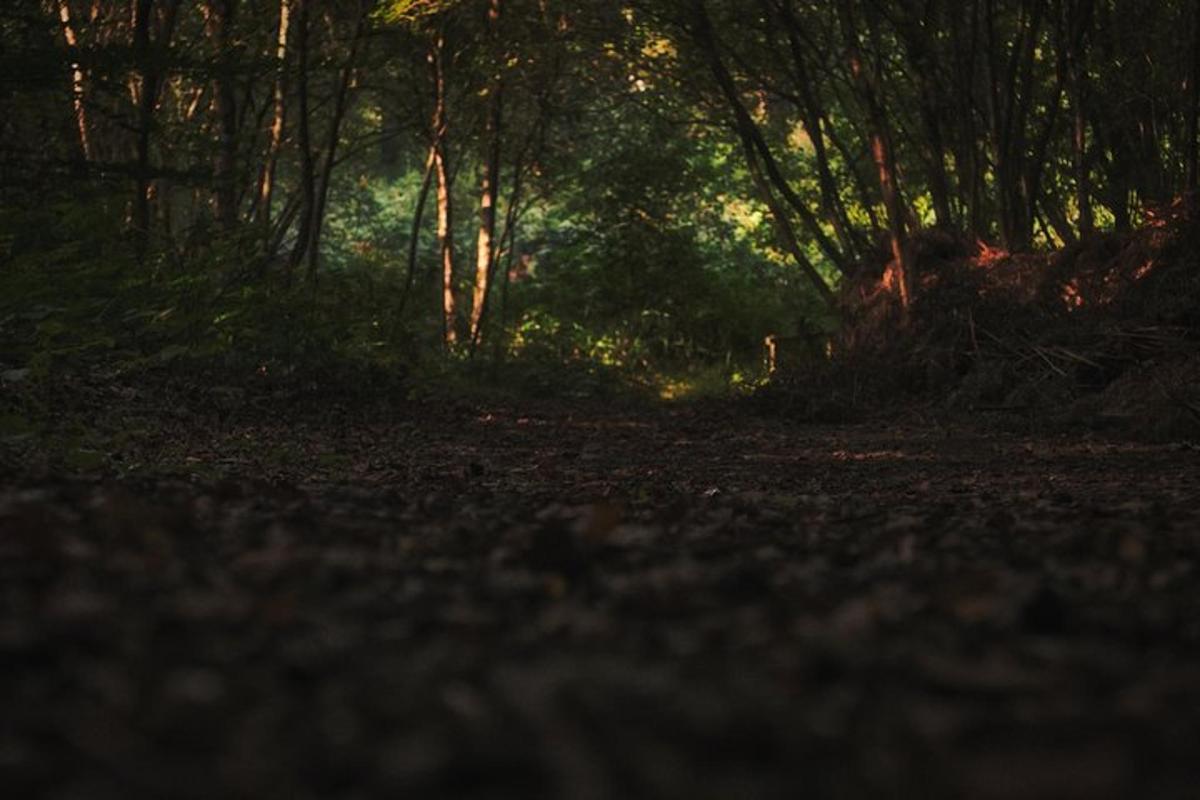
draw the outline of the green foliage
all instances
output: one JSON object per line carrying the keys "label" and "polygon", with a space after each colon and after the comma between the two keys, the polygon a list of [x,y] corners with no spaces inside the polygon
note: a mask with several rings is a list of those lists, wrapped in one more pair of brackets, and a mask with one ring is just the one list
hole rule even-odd
{"label": "green foliage", "polygon": [[389,22],[413,22],[445,12],[460,4],[462,0],[392,0],[382,5],[379,11],[380,17]]}
{"label": "green foliage", "polygon": [[[518,322],[511,341],[514,354],[553,353],[563,359],[586,359],[647,374],[680,369],[686,365],[757,364],[765,334],[790,329],[816,311],[812,301],[787,268],[772,261],[756,225],[762,217],[750,206],[731,213],[729,198],[737,192],[738,165],[720,139],[704,135],[672,136],[670,124],[657,114],[623,108],[599,133],[605,145],[602,154],[586,158],[569,190],[540,218],[526,226],[537,250],[532,278],[513,287]],[[653,149],[643,146],[647,140],[661,143]]]}
{"label": "green foliage", "polygon": [[[17,0],[0,12],[0,62],[26,79],[0,88],[0,371],[38,378],[59,368],[104,364],[120,369],[190,369],[205,364],[239,373],[283,375],[364,366],[451,380],[477,372],[532,387],[559,369],[566,383],[616,376],[656,384],[753,383],[764,335],[833,326],[832,312],[793,262],[809,260],[827,284],[878,273],[897,239],[936,223],[1015,250],[1077,239],[1092,228],[1126,228],[1195,184],[1198,12],[1188,4],[1146,4],[1135,21],[1122,3],[872,3],[747,3],[721,0],[615,4],[504,0],[490,21],[486,2],[423,0],[331,4],[293,15],[282,48],[278,34],[287,4],[241,4],[238,15],[204,14],[205,4],[176,4],[134,38],[126,5],[103,0],[65,26],[50,3]],[[515,231],[500,249],[481,343],[444,344],[434,186],[419,226],[414,270],[407,256],[432,137],[448,163],[459,329],[472,311],[484,165],[498,159],[500,237],[516,204]],[[888,205],[872,143],[890,140],[898,200]],[[778,225],[794,229],[799,251],[779,241]],[[267,174],[273,178],[271,205],[259,203]],[[148,85],[158,92],[155,104],[138,102]]]}
{"label": "green foliage", "polygon": [[[399,288],[394,274],[373,269],[370,262],[345,262],[340,270],[322,276],[318,290],[299,284],[287,289],[284,274],[261,275],[261,264],[236,252],[237,240],[222,240],[181,257],[159,252],[147,264],[137,265],[119,240],[109,238],[103,210],[76,203],[56,226],[38,226],[37,236],[12,233],[24,243],[0,274],[0,364],[29,370],[34,380],[56,371],[101,367],[115,371],[214,368],[245,378],[265,372],[286,376],[298,370],[308,373],[360,367],[402,371],[412,352],[405,327],[392,311]],[[39,222],[36,215],[6,221],[26,231]]]}

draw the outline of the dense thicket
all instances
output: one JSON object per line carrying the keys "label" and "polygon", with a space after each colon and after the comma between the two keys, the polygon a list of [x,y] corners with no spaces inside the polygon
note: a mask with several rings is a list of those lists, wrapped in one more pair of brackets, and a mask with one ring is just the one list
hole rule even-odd
{"label": "dense thicket", "polygon": [[1014,251],[1071,244],[1100,230],[1125,230],[1197,184],[1197,116],[1200,99],[1200,13],[1194,3],[1151,0],[477,0],[282,0],[250,3],[237,0],[11,0],[0,13],[0,253],[6,286],[3,361],[13,367],[114,347],[131,361],[213,355],[286,368],[313,351],[391,363],[434,352],[543,355],[618,365],[699,361],[733,367],[755,360],[763,335],[830,324],[840,283],[865,269],[881,271],[901,308],[913,295],[912,235],[941,227]]}

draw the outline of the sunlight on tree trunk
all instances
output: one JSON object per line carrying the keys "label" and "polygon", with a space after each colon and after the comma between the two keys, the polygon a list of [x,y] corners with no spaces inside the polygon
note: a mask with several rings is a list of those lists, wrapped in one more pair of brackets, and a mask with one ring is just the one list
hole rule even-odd
{"label": "sunlight on tree trunk", "polygon": [[477,238],[475,279],[470,320],[470,340],[472,347],[477,346],[481,336],[481,326],[495,255],[494,241],[496,224],[496,207],[499,191],[501,146],[502,138],[503,87],[500,75],[502,56],[497,45],[501,6],[500,0],[490,0],[488,17],[489,35],[493,51],[493,72],[488,90],[487,115],[484,138],[487,151],[485,156],[481,183],[480,224]]}
{"label": "sunlight on tree trunk", "polygon": [[72,75],[72,100],[82,157],[87,162],[93,161],[95,156],[92,144],[86,101],[86,77],[82,66],[76,57],[79,47],[78,35],[72,20],[68,0],[58,0],[58,9],[65,42],[72,59],[70,64]]}
{"label": "sunlight on tree trunk", "polygon": [[439,244],[442,281],[442,305],[443,339],[447,348],[457,343],[457,319],[454,280],[454,247],[451,185],[447,157],[448,117],[445,74],[443,58],[445,43],[443,35],[439,34],[430,56],[435,88],[435,111],[434,122],[435,140],[434,159],[437,182],[437,236]]}
{"label": "sunlight on tree trunk", "polygon": [[911,270],[905,250],[905,228],[904,215],[890,139],[890,128],[878,94],[878,76],[868,72],[860,46],[851,0],[840,0],[839,9],[851,75],[855,79],[860,94],[867,108],[867,115],[870,122],[870,148],[877,170],[880,189],[887,215],[895,287],[902,309],[908,310],[911,299]]}
{"label": "sunlight on tree trunk", "polygon": [[277,39],[275,49],[275,76],[273,88],[273,114],[266,155],[257,194],[261,224],[267,242],[269,242],[272,222],[272,205],[278,161],[284,136],[286,118],[288,37],[290,24],[290,0],[280,0]]}

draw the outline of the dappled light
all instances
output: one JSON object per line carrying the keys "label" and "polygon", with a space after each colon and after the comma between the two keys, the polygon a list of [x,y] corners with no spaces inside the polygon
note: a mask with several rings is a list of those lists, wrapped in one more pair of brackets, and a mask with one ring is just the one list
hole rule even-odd
{"label": "dappled light", "polygon": [[0,11],[0,295],[0,793],[6,798],[616,799],[836,798],[1172,800],[1196,795],[1200,651],[1200,3],[1141,0],[194,0],[4,0]]}

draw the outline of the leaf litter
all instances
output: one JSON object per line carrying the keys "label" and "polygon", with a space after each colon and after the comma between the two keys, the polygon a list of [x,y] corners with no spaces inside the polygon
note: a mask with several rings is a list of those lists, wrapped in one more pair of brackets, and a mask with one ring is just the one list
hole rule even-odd
{"label": "leaf litter", "polygon": [[0,496],[0,705],[0,774],[11,797],[794,797],[1188,797],[1200,778],[1200,455],[1191,447],[1081,436],[1024,435],[955,423],[933,426],[893,420],[836,426],[800,425],[720,404],[648,409],[543,401],[533,406],[340,408],[271,416],[248,399],[212,424],[193,406],[147,411],[164,399],[147,389],[136,435],[99,466],[9,457]]}

